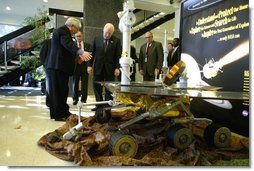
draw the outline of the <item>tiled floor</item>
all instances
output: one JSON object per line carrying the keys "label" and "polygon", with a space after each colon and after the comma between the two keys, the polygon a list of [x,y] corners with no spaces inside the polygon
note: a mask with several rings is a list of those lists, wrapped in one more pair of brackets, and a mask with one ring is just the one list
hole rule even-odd
{"label": "tiled floor", "polygon": [[[53,131],[64,124],[64,122],[58,122],[51,120],[49,116],[49,112],[45,104],[45,96],[38,95],[36,96],[24,95],[26,96],[12,96],[0,94],[0,166],[73,166],[73,162],[68,162],[57,158],[50,154],[41,147],[37,145],[37,141],[44,135],[49,132]],[[89,110],[95,106],[89,106],[82,109],[82,116],[93,115],[94,113]],[[78,110],[77,106],[72,106],[72,100],[70,97],[67,102],[70,106],[70,111],[75,114],[78,114]],[[88,102],[95,102],[94,96],[88,96]]]}

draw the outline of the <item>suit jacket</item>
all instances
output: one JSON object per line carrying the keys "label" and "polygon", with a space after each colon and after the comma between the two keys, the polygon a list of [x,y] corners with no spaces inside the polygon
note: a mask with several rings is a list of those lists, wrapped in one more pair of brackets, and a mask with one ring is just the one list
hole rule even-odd
{"label": "suit jacket", "polygon": [[[145,74],[146,72],[150,75],[154,75],[154,72],[155,68],[161,69],[163,64],[164,55],[163,54],[163,48],[161,43],[159,42],[153,41],[149,50],[147,54],[146,53],[146,49],[147,43],[141,46],[139,56],[139,70],[143,70]],[[147,62],[145,62],[145,59],[147,55]]]}
{"label": "suit jacket", "polygon": [[88,62],[88,66],[93,66],[95,75],[99,75],[103,74],[103,67],[105,67],[105,69],[108,75],[114,75],[114,71],[117,67],[119,69],[120,67],[119,60],[121,56],[121,46],[120,39],[115,37],[116,36],[112,36],[109,40],[108,45],[106,51],[104,51],[104,41],[103,37],[95,37],[91,44],[90,49],[90,50],[92,53],[93,58]]}
{"label": "suit jacket", "polygon": [[176,47],[176,50],[171,53],[170,52],[170,56],[168,56],[168,66],[171,67],[172,67],[180,60],[179,55],[179,47]]}
{"label": "suit jacket", "polygon": [[47,69],[52,69],[59,70],[66,73],[66,74],[71,75],[73,74],[76,64],[75,60],[77,56],[77,52],[79,49],[76,44],[73,40],[69,30],[67,26],[63,26],[53,31],[53,34],[51,42],[51,51],[46,65]]}

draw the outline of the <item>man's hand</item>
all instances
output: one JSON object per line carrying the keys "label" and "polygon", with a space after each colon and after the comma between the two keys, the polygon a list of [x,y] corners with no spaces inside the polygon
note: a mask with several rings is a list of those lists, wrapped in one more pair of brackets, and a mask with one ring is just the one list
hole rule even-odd
{"label": "man's hand", "polygon": [[144,75],[144,74],[143,70],[139,70],[140,74],[143,75]]}
{"label": "man's hand", "polygon": [[84,61],[89,61],[92,57],[91,52],[84,51],[82,55],[80,55],[81,59]]}
{"label": "man's hand", "polygon": [[90,74],[92,73],[93,69],[92,67],[88,66],[87,69],[87,73]]}
{"label": "man's hand", "polygon": [[119,69],[115,69],[114,74],[116,77],[120,75],[120,70]]}
{"label": "man's hand", "polygon": [[155,76],[158,76],[160,74],[160,70],[156,68],[155,68],[154,72]]}

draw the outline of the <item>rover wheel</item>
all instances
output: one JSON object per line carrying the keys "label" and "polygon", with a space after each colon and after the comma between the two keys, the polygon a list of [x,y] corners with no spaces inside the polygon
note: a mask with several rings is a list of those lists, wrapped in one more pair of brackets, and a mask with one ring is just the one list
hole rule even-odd
{"label": "rover wheel", "polygon": [[230,145],[231,137],[231,132],[227,127],[223,127],[213,124],[209,124],[205,129],[204,134],[204,138],[206,142],[209,146],[214,146],[220,148],[228,147]]}
{"label": "rover wheel", "polygon": [[108,122],[111,118],[111,111],[110,109],[98,108],[95,113],[95,118],[98,123],[104,123]]}
{"label": "rover wheel", "polygon": [[119,131],[115,133],[111,136],[111,137],[109,141],[109,147],[113,155],[120,156],[124,156],[134,158],[136,154],[138,149],[138,145],[135,138],[132,136],[128,134],[123,131]]}
{"label": "rover wheel", "polygon": [[184,127],[180,125],[174,125],[168,129],[166,133],[167,141],[168,145],[175,148],[180,149],[184,149],[186,148],[192,143],[193,139],[193,135],[192,131],[188,128]]}

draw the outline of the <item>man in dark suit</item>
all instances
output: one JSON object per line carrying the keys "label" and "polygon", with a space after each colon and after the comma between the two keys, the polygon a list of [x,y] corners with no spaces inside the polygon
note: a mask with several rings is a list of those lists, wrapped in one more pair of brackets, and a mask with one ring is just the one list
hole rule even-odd
{"label": "man in dark suit", "polygon": [[172,44],[173,42],[173,47],[174,47],[173,51],[171,53],[171,57],[168,61],[168,65],[170,69],[171,68],[180,60],[179,47],[178,48],[179,44],[179,38],[174,38]]}
{"label": "man in dark suit", "polygon": [[[96,100],[97,101],[109,100],[112,99],[111,92],[109,92],[106,88],[105,93],[105,97],[104,100],[102,94],[103,90],[103,87],[99,84],[95,82],[100,81],[114,81],[116,76],[117,78],[120,74],[120,72],[119,67],[120,69],[119,59],[121,56],[121,44],[120,39],[113,36],[114,31],[114,27],[112,23],[107,23],[104,27],[103,32],[103,36],[95,37],[91,44],[91,46],[90,51],[91,51],[94,58],[88,62],[88,68],[87,70],[90,75],[93,71],[93,87]],[[92,109],[95,110],[97,109]]]}
{"label": "man in dark suit", "polygon": [[[88,83],[87,63],[88,62],[78,61],[77,61],[77,63],[73,76],[73,105],[77,105],[77,102],[78,104],[80,94],[79,89],[79,82],[81,79],[81,102],[86,103],[87,99]],[[78,31],[75,35],[75,37],[77,42],[76,42],[79,48],[80,48],[87,51],[89,50],[89,45],[83,41],[83,35],[81,31]]]}
{"label": "man in dark suit", "polygon": [[158,77],[163,64],[163,57],[164,59],[163,52],[163,48],[161,43],[153,40],[153,34],[150,32],[146,32],[145,35],[145,37],[147,41],[147,43],[143,44],[140,49],[139,60],[139,71],[142,76],[143,74],[143,80],[146,81],[154,81],[156,75],[158,79]]}
{"label": "man in dark suit", "polygon": [[68,86],[69,77],[73,74],[76,64],[77,59],[84,61],[89,61],[92,57],[90,53],[82,49],[78,48],[76,43],[73,41],[72,36],[81,28],[81,24],[79,20],[71,17],[66,20],[65,25],[53,31],[53,34],[51,44],[51,49],[49,57],[46,65],[47,69],[48,81],[49,88],[50,108],[50,115],[51,119],[55,119],[57,121],[65,121],[70,114],[69,107],[67,103],[68,91],[69,87]]}
{"label": "man in dark suit", "polygon": [[169,68],[171,68],[170,64],[171,60],[171,56],[174,49],[174,47],[173,42],[169,42],[167,46],[168,53],[167,60],[167,64]]}

